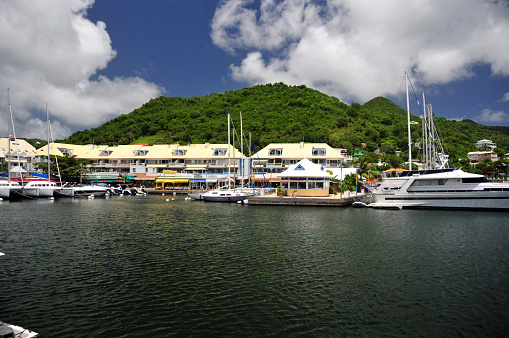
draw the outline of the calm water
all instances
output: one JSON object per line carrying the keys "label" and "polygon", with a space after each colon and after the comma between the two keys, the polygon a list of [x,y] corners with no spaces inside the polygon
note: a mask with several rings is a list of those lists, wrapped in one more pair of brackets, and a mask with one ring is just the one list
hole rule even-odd
{"label": "calm water", "polygon": [[205,203],[178,198],[167,202],[165,197],[131,197],[88,200],[24,201],[0,203],[0,251],[7,254],[0,258],[0,319],[30,328],[47,337],[146,337],[189,336],[509,336],[509,214],[500,212],[398,211],[346,208],[270,207]]}

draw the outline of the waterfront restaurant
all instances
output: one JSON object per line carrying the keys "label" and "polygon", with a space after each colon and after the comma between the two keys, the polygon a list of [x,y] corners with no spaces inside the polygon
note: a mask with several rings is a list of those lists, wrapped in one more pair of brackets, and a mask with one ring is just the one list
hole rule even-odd
{"label": "waterfront restaurant", "polygon": [[316,164],[306,158],[293,165],[290,165],[287,170],[279,174],[281,185],[281,189],[287,196],[310,197],[325,197],[329,196],[329,190],[331,175],[323,170],[322,164]]}

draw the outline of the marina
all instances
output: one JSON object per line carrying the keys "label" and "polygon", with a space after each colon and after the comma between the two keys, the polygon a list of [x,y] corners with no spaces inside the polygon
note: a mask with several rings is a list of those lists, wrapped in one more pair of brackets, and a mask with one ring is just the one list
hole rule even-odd
{"label": "marina", "polygon": [[147,194],[138,196],[109,196],[97,199],[70,198],[2,201],[0,207],[3,220],[0,251],[6,254],[1,257],[0,294],[0,319],[38,332],[42,337],[208,336],[506,336],[509,330],[507,257],[509,253],[507,212],[401,210],[397,211],[350,207],[278,206],[190,201],[180,194],[168,200],[167,196]]}

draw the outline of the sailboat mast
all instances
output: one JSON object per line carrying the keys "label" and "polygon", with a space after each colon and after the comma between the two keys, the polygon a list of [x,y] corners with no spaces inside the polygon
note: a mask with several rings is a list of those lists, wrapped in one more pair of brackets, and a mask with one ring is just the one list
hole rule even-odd
{"label": "sailboat mast", "polygon": [[423,148],[422,146],[423,152],[423,159],[424,169],[429,169],[427,157],[428,157],[427,146],[428,143],[427,138],[427,132],[426,111],[426,105],[424,91],[423,94],[423,105],[422,126],[422,132]]}
{"label": "sailboat mast", "polygon": [[230,154],[230,114],[228,114],[228,188],[230,189]]}
{"label": "sailboat mast", "polygon": [[241,142],[241,158],[239,164],[241,178],[242,184],[243,186],[244,180],[244,174],[243,149],[243,133],[242,116],[242,112],[240,112],[240,126],[241,130],[240,134]]}
{"label": "sailboat mast", "polygon": [[[10,145],[11,140],[11,136],[8,132],[8,145],[7,143],[8,151],[8,181],[9,183],[11,179],[10,174],[11,176],[11,153],[10,148],[11,150],[11,143]],[[14,126],[12,112],[10,100],[10,88],[7,88],[8,98],[8,104],[10,115],[12,126],[13,130],[14,128]]]}
{"label": "sailboat mast", "polygon": [[50,124],[48,107],[49,103],[47,103],[46,106],[47,127],[47,138],[48,156],[48,183],[52,182],[50,180]]}
{"label": "sailboat mast", "polygon": [[233,172],[233,180],[234,190],[235,192],[236,182],[236,169],[235,152],[235,126],[233,129],[233,136],[232,134],[233,142],[233,147],[232,145],[233,151],[233,165],[234,163]]}
{"label": "sailboat mast", "polygon": [[408,85],[409,79],[408,72],[405,72],[406,78],[406,90],[407,110],[407,114],[408,132],[408,136],[409,156],[409,170],[412,170],[412,162],[411,143],[411,134],[410,115],[409,96],[409,90]]}

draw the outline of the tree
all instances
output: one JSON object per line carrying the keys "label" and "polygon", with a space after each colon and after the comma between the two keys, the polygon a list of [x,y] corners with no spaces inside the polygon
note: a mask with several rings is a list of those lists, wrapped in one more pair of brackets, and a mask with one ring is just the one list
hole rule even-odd
{"label": "tree", "polygon": [[[90,171],[85,167],[92,162],[84,159],[78,159],[75,155],[69,156],[67,153],[63,156],[57,156],[57,160],[55,160],[55,157],[51,157],[51,176],[58,177],[58,170],[60,170],[60,174],[63,181],[72,181],[76,182],[80,181],[80,177],[82,173],[86,173]],[[38,163],[35,165],[36,169],[41,169],[43,172],[47,172],[48,166],[46,162]],[[58,167],[56,166],[58,161]]]}

